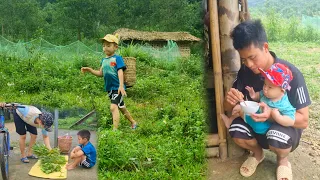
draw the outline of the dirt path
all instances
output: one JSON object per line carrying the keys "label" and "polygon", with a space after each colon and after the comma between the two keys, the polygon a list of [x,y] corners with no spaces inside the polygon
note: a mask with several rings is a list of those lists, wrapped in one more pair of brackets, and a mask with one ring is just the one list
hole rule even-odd
{"label": "dirt path", "polygon": [[[311,121],[309,128],[304,131],[299,147],[295,151],[289,155],[289,159],[292,165],[294,179],[299,180],[320,180],[320,140],[319,123],[316,121]],[[246,156],[241,157],[233,159],[229,159],[222,163],[221,160],[213,158],[208,160],[209,168],[208,174],[209,180],[239,180],[243,179],[248,180],[254,180],[258,179],[265,180],[276,180],[276,167],[277,167],[275,154],[265,149],[266,158],[258,167],[255,174],[249,178],[245,178],[240,175],[239,170],[240,166],[245,160]]]}
{"label": "dirt path", "polygon": [[[39,180],[42,178],[38,178],[27,175],[33,165],[36,163],[36,160],[30,160],[30,163],[26,164],[20,162],[20,151],[18,145],[18,141],[19,137],[17,133],[15,131],[15,127],[13,123],[6,123],[6,127],[9,129],[11,141],[11,145],[14,149],[10,152],[11,154],[9,160],[9,172],[10,180]],[[67,172],[67,179],[74,180],[86,179],[87,180],[94,180],[98,179],[97,174],[97,165],[93,167],[95,168],[89,169],[77,168],[73,170]],[[73,145],[73,147],[77,145],[76,135],[78,131],[68,130],[59,130],[59,135],[63,135],[67,133],[74,137],[72,147]],[[96,133],[91,131],[91,138],[90,140],[95,147],[97,147],[96,134],[94,134]],[[38,129],[38,135],[37,142],[43,142],[42,139],[41,130]],[[52,148],[53,146],[53,140],[54,136],[52,131],[49,135],[51,141],[50,141]],[[29,142],[29,135],[27,135],[27,142]]]}

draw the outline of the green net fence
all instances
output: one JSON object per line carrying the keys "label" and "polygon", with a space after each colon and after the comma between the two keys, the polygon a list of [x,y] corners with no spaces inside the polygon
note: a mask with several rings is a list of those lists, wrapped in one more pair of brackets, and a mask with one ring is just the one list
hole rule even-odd
{"label": "green net fence", "polygon": [[177,58],[181,57],[181,55],[177,43],[171,40],[169,40],[168,42],[167,40],[167,45],[159,49],[156,49],[150,45],[147,45],[141,46],[141,49],[146,52],[147,52],[153,56],[154,58],[159,59],[163,59],[171,61]]}
{"label": "green net fence", "polygon": [[[90,45],[86,45],[80,41],[76,41],[68,45],[64,46],[55,45],[41,38],[35,39],[28,42],[24,42],[20,41],[16,43],[12,42],[1,36],[0,37],[0,54],[11,57],[11,56],[19,58],[26,58],[31,59],[35,56],[54,57],[61,60],[70,60],[77,56],[90,56],[94,58],[97,57],[99,59],[105,55],[102,51],[102,44],[97,43]],[[172,41],[168,41],[166,46],[159,48],[155,48],[150,45],[146,44],[136,45],[129,45],[122,43],[119,49],[128,48],[132,48],[134,52],[136,50],[140,50],[147,53],[151,55],[156,59],[161,59],[172,60],[180,57],[179,49],[177,44]],[[117,52],[121,54],[120,51]]]}

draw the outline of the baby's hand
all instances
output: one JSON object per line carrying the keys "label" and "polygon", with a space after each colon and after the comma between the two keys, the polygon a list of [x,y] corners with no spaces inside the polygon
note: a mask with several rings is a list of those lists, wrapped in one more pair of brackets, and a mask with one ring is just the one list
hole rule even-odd
{"label": "baby's hand", "polygon": [[276,118],[277,120],[280,115],[281,117],[281,115],[278,109],[275,108],[271,110],[271,116],[276,122]]}
{"label": "baby's hand", "polygon": [[248,90],[249,94],[252,99],[256,99],[256,94],[253,88],[253,87],[246,86],[245,89]]}

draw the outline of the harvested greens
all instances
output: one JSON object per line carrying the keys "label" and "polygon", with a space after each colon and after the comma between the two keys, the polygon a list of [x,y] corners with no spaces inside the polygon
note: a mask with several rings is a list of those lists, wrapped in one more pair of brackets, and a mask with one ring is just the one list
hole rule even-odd
{"label": "harvested greens", "polygon": [[67,162],[64,156],[60,155],[60,151],[58,148],[54,148],[51,150],[47,149],[45,145],[40,145],[38,144],[33,146],[33,152],[39,157],[40,161],[40,167],[43,172],[47,174],[49,174],[55,172],[61,172],[61,166],[62,166]]}

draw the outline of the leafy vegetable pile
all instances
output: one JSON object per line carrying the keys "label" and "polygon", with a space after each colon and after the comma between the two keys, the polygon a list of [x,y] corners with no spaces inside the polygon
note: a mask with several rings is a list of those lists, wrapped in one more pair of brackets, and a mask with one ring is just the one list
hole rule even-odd
{"label": "leafy vegetable pile", "polygon": [[60,172],[61,170],[61,166],[65,164],[67,162],[64,156],[60,155],[60,151],[58,148],[54,148],[51,150],[47,149],[45,145],[34,145],[33,148],[34,154],[35,154],[39,157],[40,161],[40,167],[41,169],[44,173],[49,174],[55,172]]}

